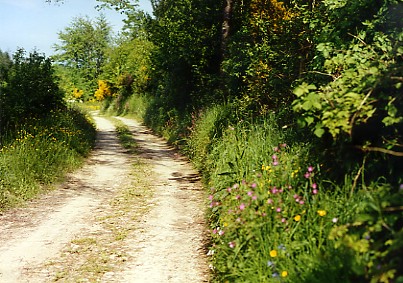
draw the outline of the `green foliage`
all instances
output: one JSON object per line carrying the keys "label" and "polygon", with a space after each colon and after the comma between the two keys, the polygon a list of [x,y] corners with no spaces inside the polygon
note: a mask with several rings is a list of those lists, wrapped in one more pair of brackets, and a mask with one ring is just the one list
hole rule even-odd
{"label": "green foliage", "polygon": [[1,107],[0,118],[2,122],[0,126],[3,130],[9,125],[15,124],[22,119],[28,117],[45,115],[52,110],[63,106],[63,97],[55,80],[54,71],[50,59],[46,58],[35,51],[26,56],[25,51],[21,49],[14,54],[13,60],[7,59],[3,66],[4,71],[3,80],[0,86],[0,103]]}
{"label": "green foliage", "polygon": [[173,108],[187,109],[189,105],[194,105],[214,100],[212,88],[214,81],[211,76],[218,74],[220,58],[220,22],[222,1],[211,0],[205,1],[182,0],[178,1],[167,0],[155,2],[154,12],[155,18],[150,21],[148,29],[150,34],[150,39],[156,47],[152,55],[153,69],[152,77],[153,95],[160,96],[167,96],[170,104]]}
{"label": "green foliage", "polygon": [[[335,138],[344,134],[352,135],[353,128],[366,123],[374,116],[382,117],[382,121],[386,127],[403,122],[402,114],[396,106],[401,104],[400,96],[396,96],[399,85],[392,85],[393,78],[397,75],[396,62],[402,60],[394,54],[402,42],[394,42],[384,34],[375,34],[371,45],[364,42],[365,33],[362,35],[352,42],[348,49],[339,51],[334,49],[330,44],[321,44],[317,47],[326,59],[324,63],[324,72],[333,78],[330,82],[319,87],[305,83],[296,88],[294,92],[298,98],[294,103],[294,110],[303,113],[303,123],[310,125],[314,123],[316,136],[322,136],[325,128]],[[381,112],[387,114],[377,114]]]}

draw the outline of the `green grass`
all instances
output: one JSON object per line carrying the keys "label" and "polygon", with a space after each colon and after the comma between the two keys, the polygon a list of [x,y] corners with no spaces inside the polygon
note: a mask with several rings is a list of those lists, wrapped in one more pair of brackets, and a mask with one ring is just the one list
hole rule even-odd
{"label": "green grass", "polygon": [[114,119],[114,123],[116,128],[118,138],[121,144],[129,153],[133,153],[133,154],[137,153],[137,145],[130,130],[127,125],[123,124],[120,120]]}
{"label": "green grass", "polygon": [[66,172],[78,167],[81,163],[84,156],[89,153],[95,140],[95,130],[93,126],[85,116],[78,111],[73,109],[59,111],[54,111],[48,114],[45,118],[39,119],[32,118],[17,126],[14,130],[9,132],[7,136],[3,136],[3,145],[0,150],[0,209],[4,209],[36,196],[40,191],[48,187],[52,183],[62,178]]}

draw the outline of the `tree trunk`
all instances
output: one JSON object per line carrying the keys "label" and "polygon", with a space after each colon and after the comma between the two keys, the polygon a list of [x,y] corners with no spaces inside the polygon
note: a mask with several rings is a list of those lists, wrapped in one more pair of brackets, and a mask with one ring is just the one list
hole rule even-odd
{"label": "tree trunk", "polygon": [[233,0],[226,0],[226,4],[224,8],[223,18],[222,33],[221,46],[222,58],[223,60],[226,56],[228,39],[230,31],[230,23],[232,11],[233,4]]}

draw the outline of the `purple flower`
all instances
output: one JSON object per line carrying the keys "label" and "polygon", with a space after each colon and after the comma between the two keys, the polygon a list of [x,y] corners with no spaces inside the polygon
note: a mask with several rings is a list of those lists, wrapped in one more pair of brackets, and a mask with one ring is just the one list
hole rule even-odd
{"label": "purple flower", "polygon": [[275,266],[274,262],[269,260],[267,263],[267,266],[270,267],[274,267]]}

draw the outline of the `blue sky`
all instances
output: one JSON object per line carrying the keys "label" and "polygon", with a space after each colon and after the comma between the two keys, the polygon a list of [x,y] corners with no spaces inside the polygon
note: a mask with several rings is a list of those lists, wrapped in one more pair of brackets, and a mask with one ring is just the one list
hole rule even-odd
{"label": "blue sky", "polygon": [[[65,0],[63,4],[49,4],[44,0],[0,0],[0,50],[14,53],[19,48],[23,48],[28,51],[36,50],[41,53],[45,53],[48,56],[54,54],[53,45],[59,43],[57,33],[63,30],[70,25],[74,18],[80,16],[88,16],[94,20],[100,13],[94,7],[100,3],[95,0]],[[104,10],[103,12],[116,33],[122,26],[122,21],[123,17],[117,12],[110,10]],[[140,0],[139,3],[141,9],[151,14],[152,8],[149,0]]]}

